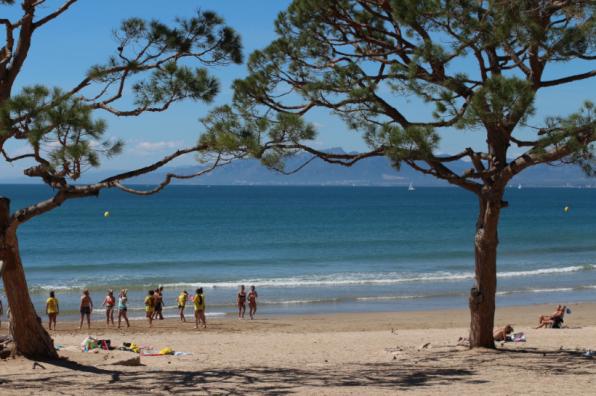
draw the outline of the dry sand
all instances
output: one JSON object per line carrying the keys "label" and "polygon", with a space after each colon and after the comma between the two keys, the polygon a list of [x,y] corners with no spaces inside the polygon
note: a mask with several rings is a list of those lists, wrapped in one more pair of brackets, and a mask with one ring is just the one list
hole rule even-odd
{"label": "dry sand", "polygon": [[[314,394],[321,395],[414,393],[419,394],[596,394],[596,359],[582,356],[584,349],[596,350],[596,304],[575,304],[566,320],[569,329],[533,329],[539,314],[553,312],[553,306],[529,306],[497,309],[497,325],[512,323],[516,331],[524,331],[528,342],[498,344],[497,350],[471,350],[456,346],[458,338],[466,335],[469,315],[466,310],[444,311],[266,317],[253,321],[228,318],[211,319],[206,330],[195,330],[192,323],[182,324],[173,319],[158,322],[150,331],[144,322],[134,321],[128,330],[104,329],[99,321],[94,322],[91,332],[78,330],[76,323],[59,323],[59,330],[51,333],[56,343],[65,346],[59,353],[67,360],[35,363],[22,358],[0,361],[0,395],[49,394],[85,395],[140,394]],[[189,356],[141,357],[141,366],[124,366],[113,364],[123,357],[136,356],[130,352],[113,352],[83,353],[78,346],[86,334],[112,340],[113,345],[131,341],[159,349],[168,346],[177,351],[191,352]],[[3,323],[2,335],[7,331]]]}

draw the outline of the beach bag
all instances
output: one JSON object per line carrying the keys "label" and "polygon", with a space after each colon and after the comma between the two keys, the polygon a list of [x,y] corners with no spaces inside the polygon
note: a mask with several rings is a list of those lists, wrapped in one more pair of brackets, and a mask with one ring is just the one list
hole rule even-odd
{"label": "beach bag", "polygon": [[98,346],[97,340],[92,337],[89,336],[85,338],[81,344],[81,347],[84,352],[97,348]]}

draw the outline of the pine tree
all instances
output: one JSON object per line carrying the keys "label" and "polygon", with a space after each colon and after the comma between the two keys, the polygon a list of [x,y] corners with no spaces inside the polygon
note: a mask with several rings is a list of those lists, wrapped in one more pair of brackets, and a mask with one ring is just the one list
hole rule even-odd
{"label": "pine tree", "polygon": [[[28,86],[15,93],[13,86],[28,57],[32,41],[41,34],[46,23],[60,23],[62,14],[75,11],[77,0],[68,0],[50,12],[42,0],[23,0],[19,3],[21,14],[17,20],[0,19],[5,35],[4,47],[0,51],[0,151],[6,163],[26,163],[25,175],[40,180],[54,190],[47,200],[11,212],[9,197],[0,197],[0,257],[3,283],[11,311],[10,329],[19,353],[32,358],[57,358],[51,338],[41,325],[30,298],[19,250],[17,231],[20,226],[35,217],[51,211],[70,199],[97,196],[103,189],[116,188],[135,194],[146,195],[158,192],[174,179],[196,177],[232,160],[238,153],[212,151],[202,143],[178,150],[150,165],[119,174],[93,184],[76,184],[84,171],[121,152],[122,141],[105,139],[106,123],[95,115],[102,112],[122,117],[137,117],[150,112],[163,112],[176,102],[187,100],[210,103],[219,90],[218,81],[208,73],[207,67],[242,62],[240,38],[217,14],[206,10],[188,18],[180,18],[171,26],[157,20],[147,21],[135,18],[125,20],[115,32],[115,54],[104,63],[93,66],[86,72],[81,70],[82,78],[76,86],[67,89],[40,85]],[[160,184],[151,190],[139,191],[123,184],[129,179],[155,170],[184,155],[196,153],[209,163],[200,171],[189,175],[168,174]],[[20,142],[30,149],[24,154],[12,155],[7,147],[10,141]],[[2,7],[17,7],[14,0],[0,0]],[[63,45],[69,40],[65,35]]]}
{"label": "pine tree", "polygon": [[[497,278],[498,224],[501,210],[509,205],[504,199],[505,187],[515,175],[533,165],[564,161],[581,165],[586,172],[593,174],[596,110],[591,102],[586,102],[577,113],[567,117],[549,117],[543,125],[531,125],[537,92],[594,77],[596,25],[594,1],[532,0],[294,0],[275,22],[277,38],[264,49],[253,53],[248,62],[249,76],[235,83],[234,104],[219,109],[205,120],[213,132],[204,141],[233,141],[251,136],[253,153],[274,169],[289,173],[300,169],[285,170],[284,159],[300,151],[306,151],[328,162],[348,166],[370,156],[387,156],[397,168],[405,163],[420,172],[445,180],[474,194],[479,200],[475,239],[475,284],[468,297],[471,316],[470,338],[472,347],[494,347],[493,332]],[[322,152],[308,145],[316,130],[301,118],[315,109],[327,109],[343,119],[349,128],[361,132],[371,151],[358,154],[337,154]],[[460,153],[448,156],[437,154],[440,132],[451,133],[457,128],[480,131],[487,137],[483,151],[464,147]],[[422,101],[428,108],[427,114],[407,114],[407,100]],[[461,159],[469,160],[471,169],[458,174],[449,164]],[[511,160],[508,154],[512,146],[525,152]],[[548,68],[556,64],[568,64],[565,68]]]}

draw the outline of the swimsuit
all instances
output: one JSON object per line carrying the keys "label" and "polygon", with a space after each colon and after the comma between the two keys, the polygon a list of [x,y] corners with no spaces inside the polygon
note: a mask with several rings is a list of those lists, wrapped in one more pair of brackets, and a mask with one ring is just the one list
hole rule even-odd
{"label": "swimsuit", "polygon": [[254,306],[256,305],[256,300],[257,296],[256,292],[250,292],[248,296],[249,301],[249,305]]}
{"label": "swimsuit", "polygon": [[245,305],[246,299],[246,294],[244,293],[238,293],[238,305]]}
{"label": "swimsuit", "polygon": [[187,297],[185,294],[181,294],[177,299],[178,303],[178,308],[181,309],[185,307],[187,299]]}
{"label": "swimsuit", "polygon": [[119,300],[118,305],[118,309],[121,311],[127,311],[127,307],[126,305],[127,301],[127,297],[120,297]]}
{"label": "swimsuit", "polygon": [[162,310],[162,298],[160,294],[159,296],[155,297],[155,309],[154,307],[155,312],[161,312]]}
{"label": "swimsuit", "polygon": [[195,311],[204,311],[205,309],[205,302],[204,298],[202,294],[200,294],[194,296],[193,301]]}
{"label": "swimsuit", "polygon": [[58,311],[58,302],[56,298],[51,297],[49,298],[48,298],[46,303],[47,305],[47,313],[50,314],[56,314]]}
{"label": "swimsuit", "polygon": [[83,315],[89,315],[91,314],[91,310],[90,299],[88,296],[84,296],[81,302],[80,313]]}
{"label": "swimsuit", "polygon": [[145,309],[147,317],[150,317],[151,315],[154,311],[154,297],[152,296],[147,296],[145,299]]}

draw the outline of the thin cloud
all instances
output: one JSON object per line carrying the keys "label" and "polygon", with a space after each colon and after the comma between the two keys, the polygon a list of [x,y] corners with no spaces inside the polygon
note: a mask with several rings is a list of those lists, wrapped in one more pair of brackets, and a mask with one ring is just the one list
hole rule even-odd
{"label": "thin cloud", "polygon": [[158,141],[154,142],[148,141],[141,141],[134,146],[133,151],[138,154],[146,154],[158,152],[170,149],[173,149],[181,147],[183,141]]}

